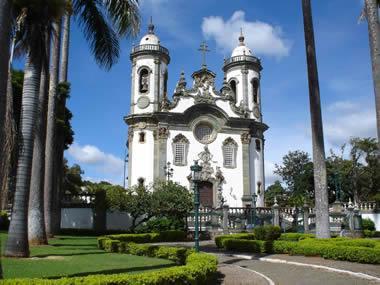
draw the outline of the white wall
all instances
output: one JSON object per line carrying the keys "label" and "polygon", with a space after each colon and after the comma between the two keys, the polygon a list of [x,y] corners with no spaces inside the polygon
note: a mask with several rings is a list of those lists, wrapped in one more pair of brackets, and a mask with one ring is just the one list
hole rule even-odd
{"label": "white wall", "polygon": [[[219,133],[215,141],[208,145],[209,150],[213,157],[211,164],[215,171],[217,166],[219,166],[225,178],[225,184],[223,184],[223,193],[228,205],[232,207],[238,207],[242,206],[243,186],[242,155],[242,147],[240,137],[238,134],[231,134]],[[199,159],[197,155],[204,150],[204,145],[200,143],[195,139],[192,131],[187,131],[171,130],[168,140],[167,153],[167,160],[173,164],[173,158],[172,141],[175,136],[181,133],[188,139],[190,143],[186,166],[177,166],[173,165],[174,172],[173,181],[179,182],[182,185],[188,187],[190,182],[186,179],[190,172],[190,167],[193,163],[193,161]],[[223,167],[222,142],[229,137],[234,139],[238,145],[237,158],[236,163],[237,167],[233,169]]]}
{"label": "white wall", "polygon": [[62,208],[61,211],[61,228],[64,229],[92,229],[93,227],[93,212],[91,208]]}
{"label": "white wall", "polygon": [[375,224],[376,230],[379,231],[380,231],[380,213],[363,213],[362,216],[363,220],[364,218],[368,218],[372,220]]}

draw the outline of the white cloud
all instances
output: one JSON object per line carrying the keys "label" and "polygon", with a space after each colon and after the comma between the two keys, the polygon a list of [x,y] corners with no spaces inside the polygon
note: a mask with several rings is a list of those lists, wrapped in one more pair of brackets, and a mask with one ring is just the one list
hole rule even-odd
{"label": "white cloud", "polygon": [[203,19],[202,28],[203,33],[206,38],[211,38],[215,40],[217,45],[223,52],[230,51],[237,46],[237,42],[240,32],[240,28],[242,28],[244,32],[246,44],[252,49],[254,53],[278,57],[283,57],[289,55],[291,46],[290,41],[284,38],[281,27],[272,25],[264,22],[258,21],[250,22],[245,20],[245,12],[238,10],[226,22],[222,17],[216,16],[211,16]]}
{"label": "white cloud", "polygon": [[326,116],[326,122],[324,128],[327,142],[328,142],[334,146],[339,146],[347,142],[352,137],[376,137],[376,117],[373,105],[359,102],[349,101],[339,101],[328,106]]}
{"label": "white cloud", "polygon": [[266,187],[270,186],[271,185],[277,180],[281,180],[281,178],[273,173],[275,169],[275,163],[274,163],[271,161],[266,160],[265,163],[265,181]]}
{"label": "white cloud", "polygon": [[94,166],[102,173],[106,175],[114,175],[118,174],[123,173],[124,164],[123,160],[117,157],[112,154],[108,154],[102,151],[95,146],[91,145],[86,145],[82,146],[76,143],[73,143],[68,150],[69,155],[75,160],[79,163],[85,165],[90,166]]}

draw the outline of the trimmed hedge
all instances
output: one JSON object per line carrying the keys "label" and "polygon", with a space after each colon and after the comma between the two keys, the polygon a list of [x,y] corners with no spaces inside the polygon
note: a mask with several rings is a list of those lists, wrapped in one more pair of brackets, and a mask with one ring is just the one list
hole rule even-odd
{"label": "trimmed hedge", "polygon": [[105,249],[104,241],[109,240],[109,239],[123,242],[144,243],[170,242],[184,241],[186,238],[186,233],[182,231],[171,230],[173,231],[166,231],[159,233],[132,234],[127,234],[109,235],[98,238],[98,248]]}
{"label": "trimmed hedge", "polygon": [[11,285],[20,285],[24,284],[37,285],[48,285],[52,284],[57,285],[100,285],[122,285],[164,285],[187,284],[196,284],[203,285],[214,284],[213,279],[217,269],[217,258],[211,255],[203,253],[191,253],[186,260],[186,265],[163,269],[151,272],[136,274],[127,274],[95,275],[84,277],[63,278],[54,280],[48,279],[11,279],[3,280],[0,284]]}
{"label": "trimmed hedge", "polygon": [[379,231],[363,230],[364,237],[370,238],[379,237],[380,237],[380,231]]}
{"label": "trimmed hedge", "polygon": [[254,240],[255,238],[254,234],[250,233],[240,233],[238,234],[232,234],[216,236],[214,239],[215,243],[218,248],[223,248],[224,246],[223,244],[224,240],[229,239],[241,239],[250,240]]}
{"label": "trimmed hedge", "polygon": [[272,253],[298,255],[311,256],[320,256],[327,259],[340,260],[354,262],[376,264],[380,264],[380,241],[370,241],[362,239],[355,240],[341,239],[328,239],[324,240],[314,239],[306,239],[299,242],[279,240],[275,241],[262,241],[238,239],[225,239],[223,242],[225,249],[230,250],[257,253]]}
{"label": "trimmed hedge", "polygon": [[253,230],[255,238],[255,239],[265,241],[275,240],[279,238],[281,235],[281,228],[277,226],[270,225],[266,225],[266,226],[255,227]]}
{"label": "trimmed hedge", "polygon": [[279,240],[292,241],[297,241],[309,238],[315,238],[315,236],[314,234],[296,233],[283,233],[279,238]]}

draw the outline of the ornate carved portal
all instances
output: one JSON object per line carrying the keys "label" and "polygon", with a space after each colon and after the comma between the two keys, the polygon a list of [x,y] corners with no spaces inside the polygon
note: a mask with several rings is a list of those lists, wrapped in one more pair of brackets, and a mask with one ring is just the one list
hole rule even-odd
{"label": "ornate carved portal", "polygon": [[[220,167],[217,166],[213,167],[210,163],[216,163],[212,161],[213,157],[209,150],[207,144],[201,153],[197,154],[200,161],[200,165],[202,166],[201,177],[201,182],[199,186],[200,192],[201,202],[202,206],[218,208],[222,207],[225,200],[223,196],[223,184],[225,183],[225,179],[222,172]],[[191,175],[187,177],[190,179]]]}

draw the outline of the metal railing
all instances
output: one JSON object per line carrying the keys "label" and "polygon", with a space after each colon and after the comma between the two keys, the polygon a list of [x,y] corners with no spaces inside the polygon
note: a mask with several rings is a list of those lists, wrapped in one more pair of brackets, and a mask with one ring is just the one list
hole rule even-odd
{"label": "metal railing", "polygon": [[133,47],[132,52],[133,53],[139,52],[142,51],[158,51],[163,53],[169,55],[169,51],[166,48],[159,45],[149,44],[143,44],[145,45],[140,45]]}

